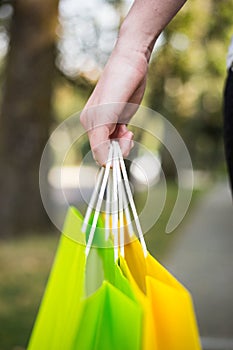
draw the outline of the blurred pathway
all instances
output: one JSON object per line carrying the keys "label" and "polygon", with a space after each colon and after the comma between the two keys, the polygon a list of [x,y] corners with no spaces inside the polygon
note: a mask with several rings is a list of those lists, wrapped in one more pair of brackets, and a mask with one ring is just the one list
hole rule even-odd
{"label": "blurred pathway", "polygon": [[193,297],[203,345],[203,349],[210,350],[229,350],[233,349],[233,209],[230,192],[227,183],[220,183],[201,200],[183,229],[183,230],[166,256],[161,261],[191,292]]}

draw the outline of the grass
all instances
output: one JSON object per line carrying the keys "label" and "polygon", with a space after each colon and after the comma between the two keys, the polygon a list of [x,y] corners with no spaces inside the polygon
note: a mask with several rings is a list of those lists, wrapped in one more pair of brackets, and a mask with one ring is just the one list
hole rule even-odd
{"label": "grass", "polygon": [[58,240],[58,237],[54,235],[45,236],[33,235],[31,236],[1,241],[0,250],[0,342],[0,350],[18,350],[25,349],[37,311],[38,306],[45,287],[48,275],[53,259]]}
{"label": "grass", "polygon": [[[15,239],[4,240],[0,242],[0,344],[0,350],[25,350],[43,293],[59,239],[59,235],[54,234],[46,235],[35,235],[26,236]],[[164,233],[167,221],[175,201],[177,192],[176,186],[170,184],[166,204],[162,214],[153,228],[147,233],[145,237],[149,250],[156,258],[160,259],[169,248],[179,232],[175,231],[171,236]],[[144,194],[139,194],[136,199],[138,206],[142,205],[146,198]],[[194,199],[198,197],[195,193]],[[189,214],[192,212],[190,208]]]}

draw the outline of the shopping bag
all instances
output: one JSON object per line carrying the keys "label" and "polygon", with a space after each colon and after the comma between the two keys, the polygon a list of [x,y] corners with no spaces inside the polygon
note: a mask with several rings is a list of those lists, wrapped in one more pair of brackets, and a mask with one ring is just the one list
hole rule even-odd
{"label": "shopping bag", "polygon": [[118,289],[108,282],[106,280],[100,288],[84,302],[82,316],[76,332],[76,338],[74,344],[73,349],[98,350],[110,349],[115,350],[121,349],[124,350],[130,350],[141,349],[141,313],[140,309],[136,303]]}
{"label": "shopping bag", "polygon": [[[46,288],[43,298],[36,320],[28,346],[28,350],[34,350],[71,349],[80,309],[80,301],[84,294],[85,251],[85,235],[81,233],[81,216],[72,208],[69,212],[66,219],[63,232],[61,236],[58,248],[53,266]],[[80,242],[84,244],[78,244],[71,238],[76,237],[76,232],[78,233]]]}
{"label": "shopping bag", "polygon": [[142,335],[142,350],[162,350],[158,347],[157,340],[157,335],[156,328],[154,322],[153,311],[149,298],[143,292],[139,287],[132,275],[128,267],[126,260],[121,255],[119,258],[119,265],[123,274],[128,280],[139,303],[141,304],[143,312],[143,319],[141,331]]}
{"label": "shopping bag", "polygon": [[[119,349],[132,350],[200,350],[197,328],[191,298],[186,289],[148,253],[132,196],[122,155],[118,144],[113,140],[110,146],[109,157],[110,162],[101,170],[97,180],[98,188],[94,190],[84,220],[74,207],[69,210],[55,261],[29,344],[28,350],[115,350]],[[132,234],[132,227],[126,223],[131,220],[126,193],[128,198],[140,241]],[[106,209],[104,217],[104,230],[100,215],[102,202],[106,188]],[[111,181],[107,182],[112,164]],[[109,198],[113,199],[109,207]],[[121,174],[125,180],[123,184]],[[113,183],[112,189],[109,183]],[[127,238],[130,243],[126,244]]]}
{"label": "shopping bag", "polygon": [[[112,349],[133,349],[141,349],[141,328],[142,312],[141,307],[134,297],[128,282],[120,271],[118,265],[114,263],[112,248],[105,248],[96,253],[96,248],[92,251],[95,257],[94,262],[95,267],[99,255],[102,264],[104,279],[98,287],[99,281],[95,282],[95,287],[90,287],[95,291],[86,298],[85,282],[86,276],[85,235],[81,233],[82,217],[75,208],[71,208],[68,212],[56,257],[30,340],[28,350],[79,350],[109,349],[109,343]],[[112,256],[111,268],[107,263]]]}
{"label": "shopping bag", "polygon": [[[161,350],[197,350],[201,349],[199,338],[197,325],[191,297],[187,289],[180,284],[161,264],[148,253],[147,257],[145,258],[142,251],[140,243],[134,238],[132,242],[125,247],[125,259],[121,258],[120,263],[124,272],[129,279],[134,279],[137,285],[143,292],[146,290],[146,295],[153,313],[153,324],[156,337],[157,348]],[[141,268],[136,264],[140,264]]]}
{"label": "shopping bag", "polygon": [[99,242],[105,248],[96,248],[89,253],[95,252],[94,259],[90,262],[95,265],[100,258],[103,265],[104,277],[104,281],[101,286],[93,293],[89,297],[84,299],[81,304],[82,311],[80,317],[80,321],[77,325],[76,336],[73,347],[74,349],[97,350],[102,350],[107,349],[116,350],[120,349],[125,350],[138,350],[142,349],[141,342],[142,316],[143,312],[142,307],[135,296],[133,290],[128,281],[123,274],[118,264],[118,261],[114,262],[114,254],[111,240],[103,242],[99,237]]}

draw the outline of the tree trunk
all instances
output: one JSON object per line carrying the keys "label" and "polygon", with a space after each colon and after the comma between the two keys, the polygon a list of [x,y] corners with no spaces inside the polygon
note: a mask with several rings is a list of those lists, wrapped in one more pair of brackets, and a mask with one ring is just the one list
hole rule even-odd
{"label": "tree trunk", "polygon": [[0,236],[7,236],[34,230],[38,231],[47,226],[49,221],[42,205],[39,189],[39,165],[42,152],[49,135],[49,129],[52,117],[52,96],[54,72],[55,50],[58,0],[16,0],[14,4],[14,12],[10,32],[10,48],[7,61],[3,98],[0,117]]}

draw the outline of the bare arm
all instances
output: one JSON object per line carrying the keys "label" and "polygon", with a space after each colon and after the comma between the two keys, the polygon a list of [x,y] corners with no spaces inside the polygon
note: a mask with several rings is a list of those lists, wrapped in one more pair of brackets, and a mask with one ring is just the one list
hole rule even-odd
{"label": "bare arm", "polygon": [[[120,145],[123,153],[126,157],[132,147],[132,142],[133,134],[127,129],[126,125],[137,109],[128,109],[124,103],[133,103],[137,105],[141,102],[145,91],[148,66],[152,50],[158,36],[187,0],[135,0],[129,12],[121,26],[117,42],[100,78],[81,115],[81,121],[88,133],[89,138],[94,157],[98,163],[102,165],[106,162],[109,146],[109,139],[112,137],[119,138]],[[96,112],[95,108],[89,110],[89,107],[113,102],[124,102],[120,104],[113,104],[104,115],[99,116]]]}

